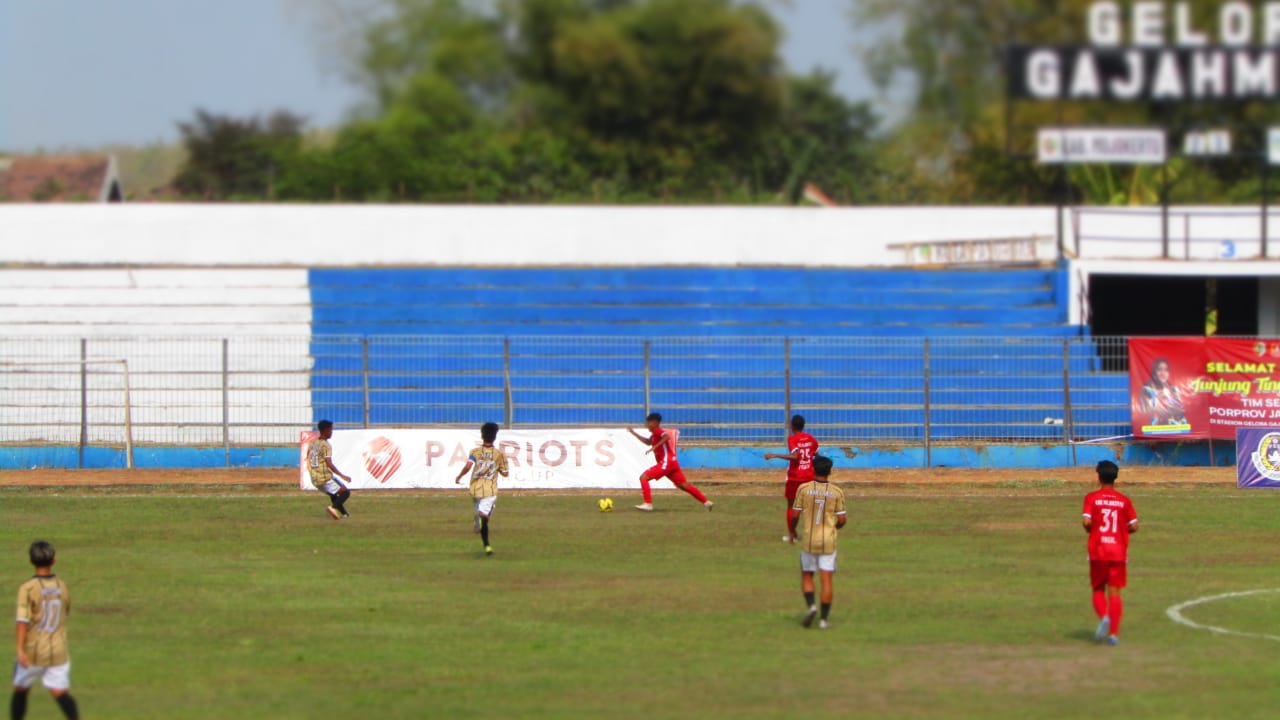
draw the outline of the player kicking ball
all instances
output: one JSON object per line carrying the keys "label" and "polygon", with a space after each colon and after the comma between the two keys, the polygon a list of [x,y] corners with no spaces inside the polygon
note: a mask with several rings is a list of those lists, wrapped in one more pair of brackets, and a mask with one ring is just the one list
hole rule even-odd
{"label": "player kicking ball", "polygon": [[1127,584],[1127,553],[1130,535],[1138,531],[1138,518],[1133,504],[1128,497],[1114,489],[1119,470],[1114,462],[1103,460],[1095,466],[1100,489],[1087,494],[1084,501],[1082,526],[1088,535],[1088,548],[1093,605],[1099,620],[1094,639],[1117,646],[1123,607],[1121,591]]}
{"label": "player kicking ball", "polygon": [[489,539],[490,519],[496,504],[498,491],[497,476],[508,477],[509,473],[507,457],[494,445],[499,429],[498,423],[488,422],[481,426],[482,445],[470,454],[467,462],[455,479],[455,484],[459,484],[468,471],[472,472],[470,480],[470,491],[474,501],[476,530],[481,536],[486,556],[490,556],[494,552]]}
{"label": "player kicking ball", "polygon": [[642,490],[643,503],[634,507],[638,510],[648,512],[653,511],[651,481],[667,478],[671,480],[677,488],[687,493],[703,504],[709,512],[715,505],[695,486],[688,482],[679,465],[677,454],[677,432],[661,429],[662,416],[658,413],[651,413],[646,418],[646,426],[650,433],[650,438],[645,437],[632,428],[628,428],[629,432],[640,441],[650,446],[646,453],[653,452],[655,459],[655,465],[642,473],[639,479]]}
{"label": "player kicking ball", "polygon": [[334,520],[351,517],[345,508],[345,502],[352,495],[347,486],[335,479],[341,478],[350,484],[351,478],[337,469],[332,460],[332,448],[329,441],[333,433],[333,423],[328,420],[321,420],[317,425],[319,437],[312,441],[308,449],[308,469],[312,483],[315,487],[330,497],[331,505],[325,510]]}
{"label": "player kicking ball", "polygon": [[[815,617],[821,614],[819,628],[824,630],[830,627],[828,618],[834,595],[833,583],[837,556],[836,545],[839,531],[847,522],[843,489],[828,482],[833,463],[830,458],[819,455],[813,458],[814,480],[801,485],[797,490],[789,518],[792,543],[801,529],[801,555],[802,591],[808,609],[802,621],[803,627],[811,627]],[[819,571],[822,577],[821,606],[815,605],[815,575]]]}

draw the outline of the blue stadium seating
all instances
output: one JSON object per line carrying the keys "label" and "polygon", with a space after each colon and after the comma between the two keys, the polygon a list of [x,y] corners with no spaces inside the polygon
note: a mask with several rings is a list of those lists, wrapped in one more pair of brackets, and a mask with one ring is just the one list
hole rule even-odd
{"label": "blue stadium seating", "polygon": [[1044,421],[1060,417],[1069,399],[1076,425],[1100,436],[1127,425],[1125,376],[1101,371],[1100,359],[1082,327],[1067,325],[1067,277],[1061,269],[910,270],[760,268],[416,268],[312,270],[310,276],[313,310],[313,397],[318,412],[340,421],[391,424],[461,423],[503,419],[509,400],[515,423],[525,425],[636,424],[646,403],[665,412],[694,438],[773,443],[781,439],[781,409],[787,400],[833,436],[864,441],[918,442],[927,424],[932,439],[1062,439],[1063,427]]}

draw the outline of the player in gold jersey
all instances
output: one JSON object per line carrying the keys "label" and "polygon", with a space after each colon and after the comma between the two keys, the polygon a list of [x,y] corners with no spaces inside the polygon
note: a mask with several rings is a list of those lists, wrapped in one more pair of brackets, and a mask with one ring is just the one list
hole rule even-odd
{"label": "player in gold jersey", "polygon": [[307,467],[313,485],[331,498],[331,505],[325,510],[334,520],[351,517],[344,506],[351,493],[348,487],[336,479],[340,477],[350,484],[351,478],[338,470],[332,461],[332,448],[329,442],[333,432],[333,423],[328,420],[321,420],[317,425],[319,437],[310,443],[307,453]]}
{"label": "player in gold jersey", "polygon": [[798,528],[803,528],[801,560],[802,590],[808,609],[801,624],[809,628],[820,611],[815,602],[814,572],[820,571],[822,575],[821,614],[820,629],[830,628],[828,617],[833,598],[833,577],[836,570],[836,547],[839,530],[847,523],[844,492],[838,487],[828,482],[833,463],[829,457],[819,455],[814,457],[812,462],[815,479],[798,487],[790,514],[791,542],[796,542]]}
{"label": "player in gold jersey", "polygon": [[12,720],[21,720],[25,717],[29,690],[38,678],[48,688],[66,718],[75,720],[79,717],[76,703],[70,692],[70,662],[66,634],[66,620],[71,608],[67,584],[52,573],[56,550],[46,541],[36,541],[29,547],[29,558],[35,569],[35,576],[23,583],[18,590],[16,624],[16,660],[10,711]]}
{"label": "player in gold jersey", "polygon": [[486,555],[493,555],[493,550],[489,540],[489,521],[496,504],[498,490],[497,481],[499,475],[509,477],[508,462],[506,456],[493,444],[500,428],[496,423],[488,422],[481,427],[482,446],[472,451],[466,464],[455,479],[455,484],[459,484],[468,471],[472,472],[470,483],[470,490],[475,506],[475,524],[476,532],[480,533]]}

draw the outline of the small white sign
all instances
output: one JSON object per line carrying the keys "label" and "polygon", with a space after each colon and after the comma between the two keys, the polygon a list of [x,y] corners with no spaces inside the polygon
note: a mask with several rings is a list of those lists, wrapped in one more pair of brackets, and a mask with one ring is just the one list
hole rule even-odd
{"label": "small white sign", "polygon": [[1273,165],[1280,165],[1280,127],[1274,127],[1269,129],[1268,136],[1268,151],[1269,163]]}
{"label": "small white sign", "polygon": [[1118,164],[1163,164],[1167,157],[1167,140],[1165,130],[1150,128],[1041,128],[1038,133],[1038,158],[1041,163],[1054,164],[1113,163]]}
{"label": "small white sign", "polygon": [[1219,157],[1231,155],[1232,149],[1232,136],[1230,130],[1222,129],[1212,129],[1214,130],[1193,131],[1185,134],[1183,142],[1183,153],[1188,156],[1203,157]]}

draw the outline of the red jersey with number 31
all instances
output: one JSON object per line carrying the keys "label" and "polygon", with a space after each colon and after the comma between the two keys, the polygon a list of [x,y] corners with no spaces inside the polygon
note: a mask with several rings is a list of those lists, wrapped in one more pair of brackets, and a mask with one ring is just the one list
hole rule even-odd
{"label": "red jersey with number 31", "polygon": [[1102,488],[1087,495],[1084,501],[1083,516],[1091,519],[1088,543],[1089,559],[1093,561],[1126,562],[1131,523],[1137,520],[1136,510],[1128,497],[1111,488]]}
{"label": "red jersey with number 31", "polygon": [[795,432],[788,437],[789,454],[793,455],[795,459],[790,461],[787,476],[788,482],[807,482],[815,478],[812,462],[813,458],[818,453],[818,443],[813,436],[805,432]]}

